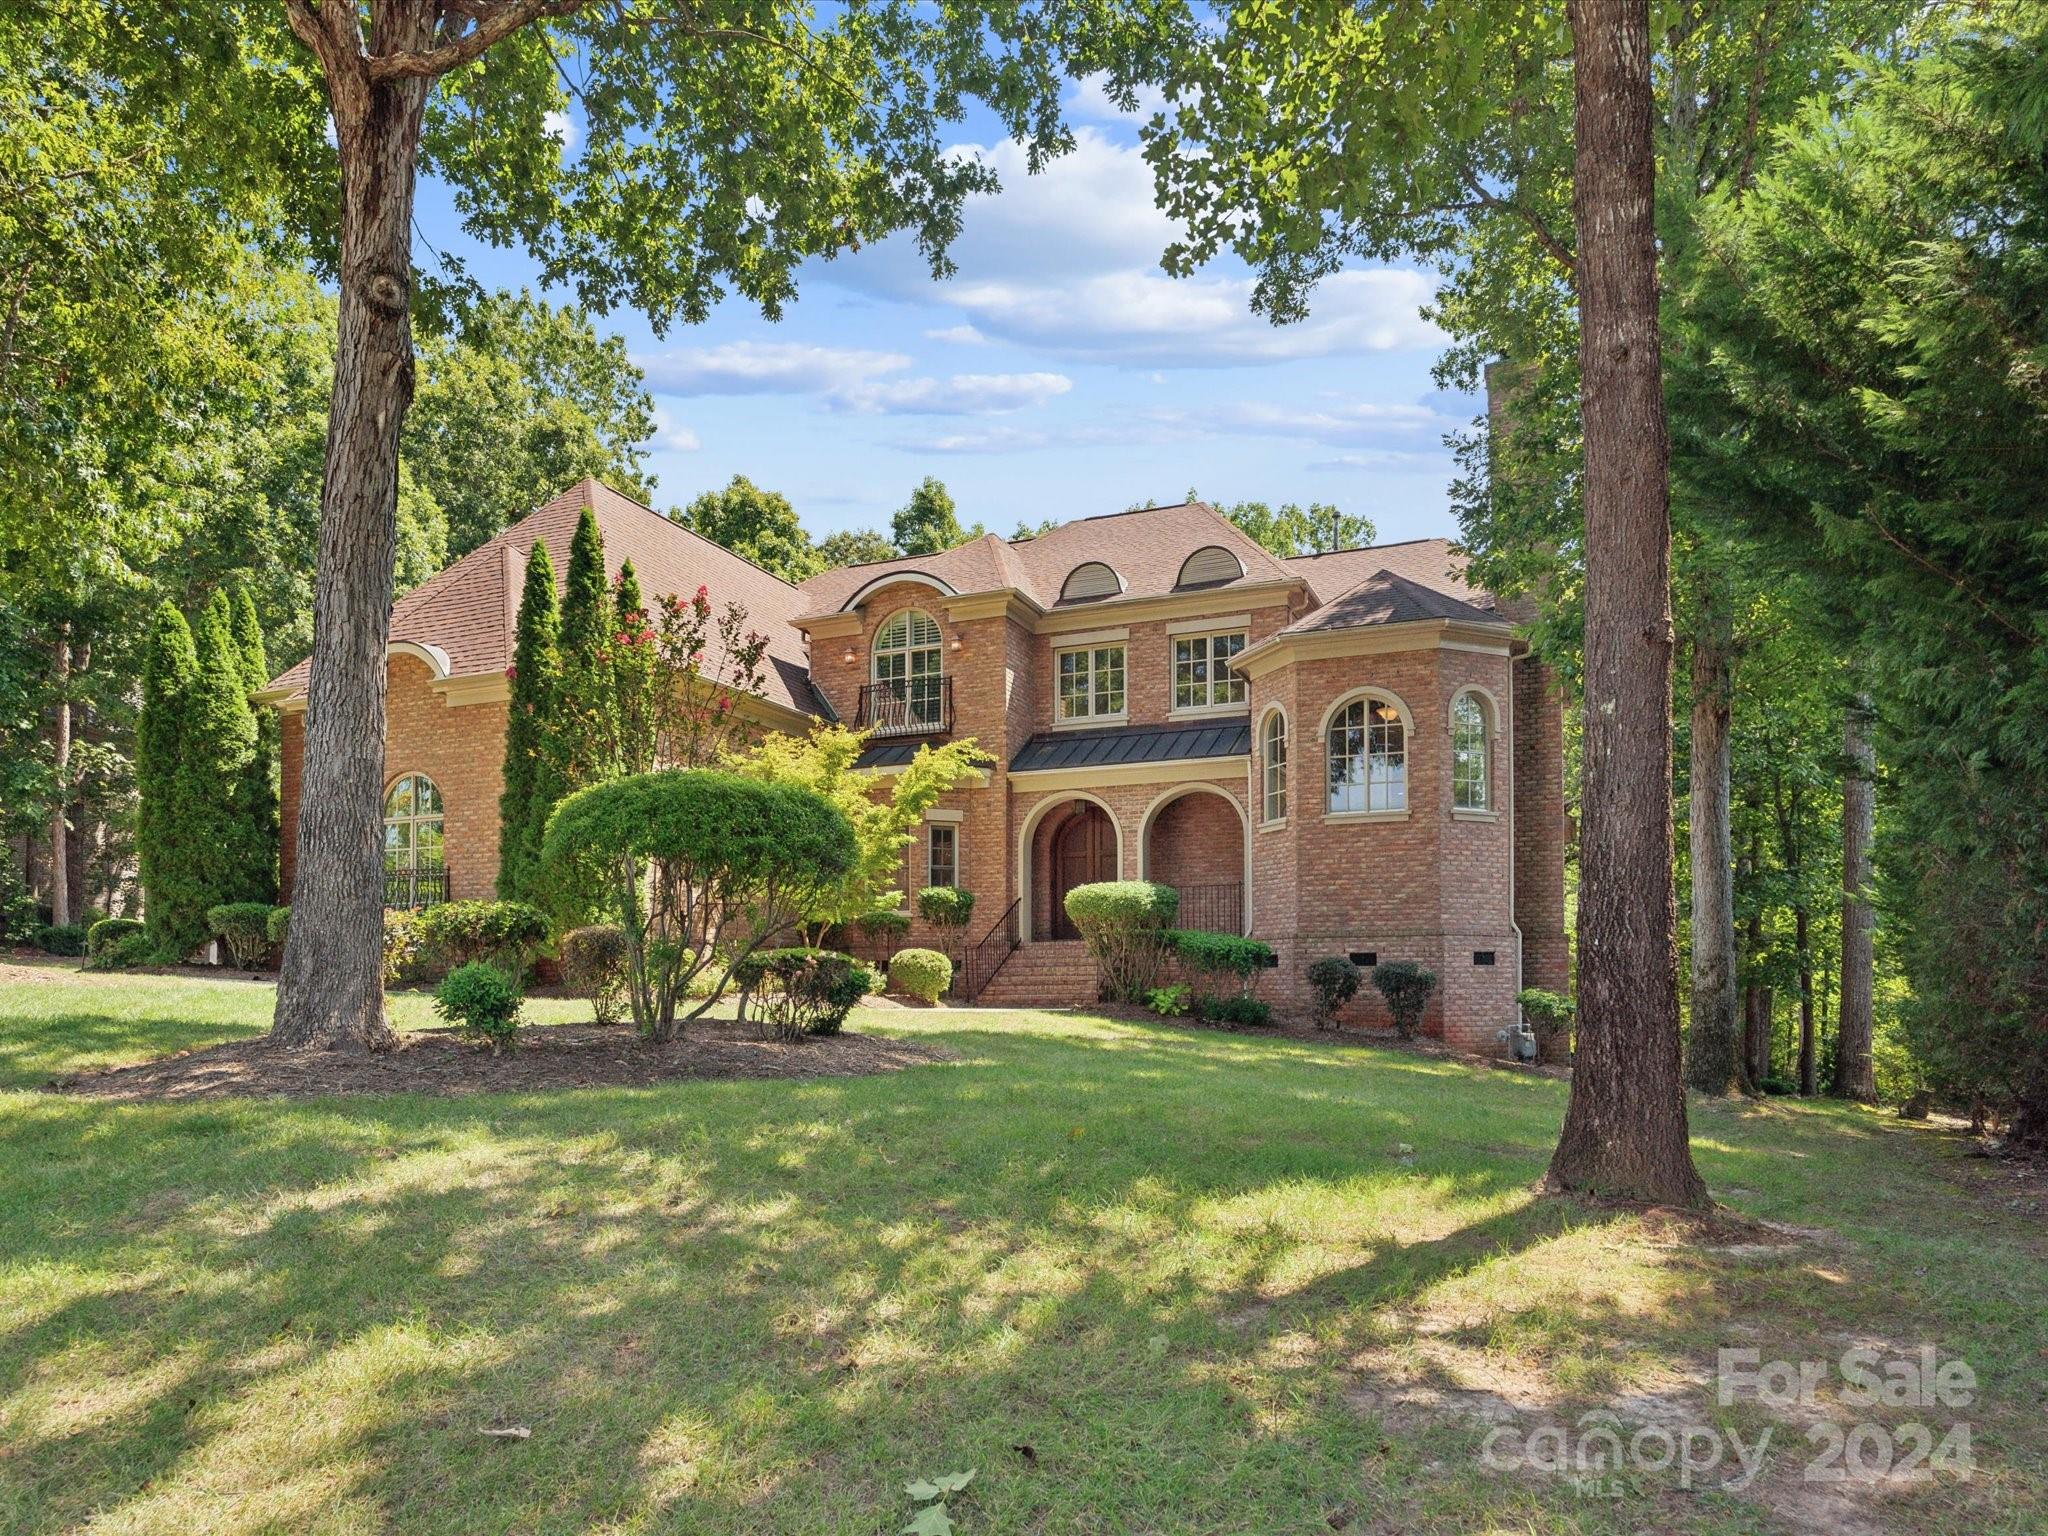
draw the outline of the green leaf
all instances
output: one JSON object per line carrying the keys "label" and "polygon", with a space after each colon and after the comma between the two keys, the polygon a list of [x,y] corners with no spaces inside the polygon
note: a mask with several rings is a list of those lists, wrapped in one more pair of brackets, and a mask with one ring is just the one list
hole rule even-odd
{"label": "green leaf", "polygon": [[940,1498],[946,1491],[932,1482],[920,1479],[904,1485],[906,1494],[914,1500],[921,1502]]}
{"label": "green leaf", "polygon": [[922,1510],[902,1530],[901,1536],[952,1536],[955,1528],[943,1504],[931,1504]]}
{"label": "green leaf", "polygon": [[964,1490],[973,1480],[976,1474],[976,1469],[969,1469],[963,1472],[956,1472],[944,1475],[932,1480],[938,1487],[948,1493],[956,1493]]}

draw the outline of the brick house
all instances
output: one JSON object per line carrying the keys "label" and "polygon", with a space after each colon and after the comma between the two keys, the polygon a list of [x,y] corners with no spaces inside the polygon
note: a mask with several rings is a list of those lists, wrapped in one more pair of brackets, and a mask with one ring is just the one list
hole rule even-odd
{"label": "brick house", "polygon": [[[1520,985],[1566,990],[1563,878],[1565,836],[1560,701],[1492,595],[1468,587],[1446,542],[1432,539],[1281,561],[1201,503],[1078,519],[1029,541],[985,537],[944,553],[833,570],[794,588],[595,482],[585,481],[450,567],[395,606],[388,677],[387,834],[395,901],[436,895],[487,896],[496,874],[497,810],[511,645],[526,551],[543,540],[560,571],[582,506],[597,512],[612,573],[629,557],[649,594],[708,586],[715,602],[740,601],[771,640],[768,696],[751,705],[764,728],[797,730],[822,715],[871,729],[863,762],[880,775],[901,767],[923,742],[971,736],[994,761],[933,812],[907,862],[906,885],[957,884],[975,892],[972,983],[984,1002],[1080,1002],[1092,993],[1093,974],[1063,915],[1063,892],[1089,880],[1144,877],[1178,887],[1184,925],[1252,934],[1280,956],[1259,993],[1283,1009],[1306,1011],[1305,965],[1323,955],[1420,960],[1441,978],[1423,1027],[1469,1049],[1496,1050]],[[285,880],[295,839],[303,665],[271,685],[284,717]],[[1366,988],[1350,1017],[1380,1023],[1378,997]]]}

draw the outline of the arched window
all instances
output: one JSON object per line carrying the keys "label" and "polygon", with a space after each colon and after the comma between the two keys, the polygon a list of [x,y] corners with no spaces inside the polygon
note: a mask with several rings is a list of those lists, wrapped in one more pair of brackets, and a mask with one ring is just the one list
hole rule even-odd
{"label": "arched window", "polygon": [[1287,761],[1287,722],[1283,712],[1276,709],[1268,715],[1264,726],[1262,761],[1263,821],[1278,822],[1287,817],[1286,765]]}
{"label": "arched window", "polygon": [[1358,698],[1341,707],[1330,719],[1327,738],[1327,810],[1332,813],[1397,811],[1406,809],[1405,725],[1400,711],[1391,701],[1375,698]]}
{"label": "arched window", "polygon": [[446,899],[446,875],[444,853],[444,810],[441,794],[432,780],[421,774],[402,775],[389,789],[384,806],[386,906],[408,908],[429,905]]}
{"label": "arched window", "polygon": [[873,702],[866,719],[881,731],[935,729],[944,725],[942,662],[942,632],[936,620],[923,611],[911,609],[894,614],[875,635],[872,652]]}
{"label": "arched window", "polygon": [[1490,810],[1490,730],[1485,705],[1478,695],[1468,691],[1457,695],[1451,710],[1453,805],[1456,809]]}

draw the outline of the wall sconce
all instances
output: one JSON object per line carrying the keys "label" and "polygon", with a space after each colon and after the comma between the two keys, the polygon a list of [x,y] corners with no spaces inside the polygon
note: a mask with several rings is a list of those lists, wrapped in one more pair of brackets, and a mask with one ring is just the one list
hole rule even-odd
{"label": "wall sconce", "polygon": [[951,652],[957,653],[961,651],[963,647],[961,639],[956,636],[950,642],[949,648]]}
{"label": "wall sconce", "polygon": [[841,658],[843,663],[849,665],[853,664],[857,659],[857,652],[853,647],[849,646],[843,653]]}

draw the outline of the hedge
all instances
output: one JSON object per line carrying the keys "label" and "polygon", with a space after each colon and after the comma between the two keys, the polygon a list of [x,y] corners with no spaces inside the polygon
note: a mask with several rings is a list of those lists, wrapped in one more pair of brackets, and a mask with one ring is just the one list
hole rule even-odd
{"label": "hedge", "polygon": [[888,964],[888,978],[891,989],[928,1003],[935,1003],[951,984],[953,968],[949,958],[935,951],[908,947],[895,953]]}
{"label": "hedge", "polygon": [[620,1022],[626,1001],[627,946],[624,931],[616,924],[592,924],[571,929],[561,938],[560,955],[564,981],[572,991],[590,1000],[597,1023],[605,1026]]}
{"label": "hedge", "polygon": [[269,926],[274,907],[263,902],[235,902],[213,906],[206,914],[209,931],[225,945],[237,966],[244,969],[256,969],[270,947]]}
{"label": "hedge", "polygon": [[144,933],[146,925],[139,920],[120,917],[107,917],[92,923],[87,930],[86,951],[88,956],[97,957],[119,940],[131,934]]}
{"label": "hedge", "polygon": [[765,1035],[789,1040],[805,1035],[838,1035],[852,1008],[878,984],[874,973],[862,962],[837,951],[800,947],[759,950],[733,965],[732,981],[753,1004]]}
{"label": "hedge", "polygon": [[33,942],[37,948],[50,955],[64,957],[77,957],[85,955],[88,931],[86,925],[77,922],[59,925],[47,924],[38,926],[33,933]]}
{"label": "hedge", "polygon": [[1198,997],[1222,996],[1226,979],[1236,979],[1238,995],[1248,996],[1259,973],[1275,964],[1275,952],[1265,943],[1240,936],[1196,930],[1171,930],[1167,935],[1168,947],[1187,972]]}
{"label": "hedge", "polygon": [[469,900],[448,902],[421,909],[416,920],[421,942],[451,968],[478,962],[493,963],[515,976],[521,975],[549,934],[547,918],[538,908],[522,902]]}

